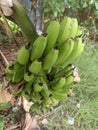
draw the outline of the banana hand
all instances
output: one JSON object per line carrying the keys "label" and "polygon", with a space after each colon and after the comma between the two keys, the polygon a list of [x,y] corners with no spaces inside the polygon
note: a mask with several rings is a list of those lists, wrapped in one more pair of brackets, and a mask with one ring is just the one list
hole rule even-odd
{"label": "banana hand", "polygon": [[47,37],[47,44],[44,55],[48,54],[49,52],[55,45],[59,32],[60,25],[59,22],[55,21],[52,21],[49,25],[46,31]]}
{"label": "banana hand", "polygon": [[31,61],[33,61],[41,57],[46,47],[46,38],[42,36],[39,36],[35,41],[31,50],[31,58],[30,56]]}
{"label": "banana hand", "polygon": [[45,57],[43,60],[42,66],[43,70],[48,70],[52,68],[56,61],[58,57],[58,53],[59,53],[58,49],[54,49],[54,47]]}

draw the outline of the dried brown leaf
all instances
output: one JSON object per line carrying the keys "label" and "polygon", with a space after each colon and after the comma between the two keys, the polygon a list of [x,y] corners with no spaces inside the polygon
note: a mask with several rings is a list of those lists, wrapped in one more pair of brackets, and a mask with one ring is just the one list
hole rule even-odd
{"label": "dried brown leaf", "polygon": [[24,124],[23,125],[22,130],[40,130],[40,128],[37,123],[37,121],[34,117],[33,119],[29,113],[26,113],[25,120]]}
{"label": "dried brown leaf", "polygon": [[7,89],[3,87],[4,88],[0,89],[0,103],[5,103],[9,101],[11,101],[12,105],[14,105],[14,103],[15,99],[14,99],[12,94],[8,93]]}
{"label": "dried brown leaf", "polygon": [[2,5],[8,7],[12,7],[13,5],[13,4],[12,0],[0,0],[0,5]]}
{"label": "dried brown leaf", "polygon": [[13,4],[12,0],[0,0],[0,5],[3,12],[5,16],[11,16],[13,14],[13,10],[10,8],[14,5]]}
{"label": "dried brown leaf", "polygon": [[29,102],[24,96],[23,99],[23,107],[26,112],[29,112],[30,108],[33,103],[34,102]]}
{"label": "dried brown leaf", "polygon": [[5,16],[11,16],[13,14],[13,10],[11,8],[3,6],[1,6],[3,12]]}
{"label": "dried brown leaf", "polygon": [[74,80],[76,83],[80,82],[80,77],[78,71],[75,70],[73,74],[74,78]]}

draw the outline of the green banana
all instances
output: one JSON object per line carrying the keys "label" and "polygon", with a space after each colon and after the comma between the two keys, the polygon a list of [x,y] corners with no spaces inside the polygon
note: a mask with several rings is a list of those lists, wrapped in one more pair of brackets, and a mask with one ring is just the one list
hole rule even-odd
{"label": "green banana", "polygon": [[68,64],[67,66],[63,68],[64,72],[66,73],[70,71],[71,70],[75,69],[75,66],[72,64]]}
{"label": "green banana", "polygon": [[63,92],[61,93],[52,89],[51,88],[51,92],[52,94],[54,99],[59,100],[65,100],[67,96],[67,94]]}
{"label": "green banana", "polygon": [[33,91],[30,96],[32,101],[38,101],[40,103],[43,98],[42,97],[40,93],[39,92],[35,92]]}
{"label": "green banana", "polygon": [[48,90],[42,89],[40,93],[41,95],[44,99],[48,99],[49,97],[50,95],[51,97],[51,92]]}
{"label": "green banana", "polygon": [[34,79],[34,75],[32,73],[28,72],[27,71],[24,75],[24,80],[28,82]]}
{"label": "green banana", "polygon": [[21,79],[22,81],[24,77],[23,76],[25,72],[25,68],[23,67],[21,67],[21,69],[15,72],[14,73],[12,78],[12,82],[17,83],[21,81]]}
{"label": "green banana", "polygon": [[44,55],[46,55],[48,52],[49,54],[49,52],[55,45],[59,32],[60,25],[59,22],[55,21],[52,21],[47,28],[46,32],[47,36],[47,44]]}
{"label": "green banana", "polygon": [[12,65],[8,65],[6,68],[6,72],[12,74],[14,73],[14,64],[10,64]]}
{"label": "green banana", "polygon": [[[63,87],[63,88],[56,90],[61,93],[65,93],[68,94],[72,92],[74,85],[74,81],[72,76],[71,78],[67,79],[67,80],[64,86]],[[69,81],[68,82],[68,80],[69,80]]]}
{"label": "green banana", "polygon": [[74,77],[71,75],[65,78],[65,83],[62,88],[56,89],[54,90],[57,92],[63,94],[61,93],[65,94],[63,93],[68,94],[69,93],[74,82]]}
{"label": "green banana", "polygon": [[29,71],[34,74],[37,74],[41,71],[42,67],[42,61],[40,59],[36,59],[38,60],[33,61],[29,67]]}
{"label": "green banana", "polygon": [[[23,65],[19,64],[17,60],[15,61],[11,64],[9,64],[6,68],[6,72],[9,73],[13,74],[17,69],[22,66]],[[19,66],[19,67],[18,67],[18,66]]]}
{"label": "green banana", "polygon": [[24,92],[29,94],[30,96],[31,93],[34,80],[32,80],[30,81],[25,83],[23,90]]}
{"label": "green banana", "polygon": [[53,48],[45,57],[43,60],[42,65],[43,70],[47,70],[51,69],[51,66],[52,68],[55,63],[58,57],[58,53],[59,53],[58,49]]}
{"label": "green banana", "polygon": [[66,40],[70,38],[71,24],[72,19],[71,18],[66,16],[65,18],[64,16],[64,20],[63,20],[60,25],[60,29],[57,40],[58,44],[59,45],[60,45],[66,41]]}
{"label": "green banana", "polygon": [[49,105],[53,103],[52,102],[51,98],[47,98],[49,99],[44,99],[42,102],[43,106],[48,106],[46,107],[51,106]]}
{"label": "green banana", "polygon": [[7,68],[7,77],[13,81],[11,82],[17,83],[21,81],[22,79],[23,81],[23,76],[26,70],[26,67],[20,64],[16,61],[12,64],[12,65]]}
{"label": "green banana", "polygon": [[12,80],[15,70],[15,64],[16,60],[14,63],[7,66],[6,69],[6,77],[10,80]]}
{"label": "green banana", "polygon": [[[65,78],[65,85],[64,83],[63,87],[53,90],[51,87],[50,91],[51,91],[54,98],[60,100],[62,99],[63,101],[71,91],[71,88],[73,84],[72,84],[74,80],[74,78],[70,75],[69,77]],[[60,97],[60,95],[61,95],[61,96]]]}
{"label": "green banana", "polygon": [[62,65],[64,66],[68,65],[70,63],[75,59],[83,52],[84,48],[84,44],[82,43],[82,39],[80,38],[76,38],[74,42],[74,46],[73,49],[71,53],[64,62],[66,62]]}
{"label": "green banana", "polygon": [[30,108],[31,111],[33,112],[39,109],[40,108],[40,104],[37,102],[35,102]]}
{"label": "green banana", "polygon": [[70,38],[75,38],[77,34],[78,26],[78,22],[76,18],[72,18],[71,25]]}
{"label": "green banana", "polygon": [[22,65],[26,65],[29,61],[30,51],[29,47],[30,49],[30,45],[29,44],[25,46],[24,46],[21,48],[19,50],[17,54],[17,58],[18,62]]}
{"label": "green banana", "polygon": [[59,102],[59,100],[56,100],[56,99],[52,97],[51,99],[52,101],[52,106],[58,106]]}
{"label": "green banana", "polygon": [[73,75],[73,74],[75,67],[74,65],[70,64],[68,64],[68,65],[64,67],[61,71],[67,78],[69,75]]}
{"label": "green banana", "polygon": [[66,95],[70,93],[71,91],[71,86],[65,86],[62,88],[55,91],[59,93],[61,93],[59,94],[65,93]]}
{"label": "green banana", "polygon": [[65,84],[65,77],[61,77],[58,82],[57,82],[50,87],[54,90],[56,90],[62,88]]}
{"label": "green banana", "polygon": [[70,76],[66,77],[65,78],[66,81],[64,86],[68,86],[74,83],[74,79],[73,75],[68,75]]}
{"label": "green banana", "polygon": [[45,49],[46,45],[46,38],[42,36],[39,36],[35,41],[31,50],[31,58],[30,56],[31,61],[33,61],[41,57]]}
{"label": "green banana", "polygon": [[44,81],[44,78],[43,81],[43,88],[40,92],[41,96],[45,99],[49,98],[50,95],[51,97],[51,92],[49,91],[47,83]]}
{"label": "green banana", "polygon": [[39,82],[35,84],[34,84],[33,88],[34,92],[40,92],[43,88],[43,82],[39,81],[41,82]]}
{"label": "green banana", "polygon": [[42,114],[44,114],[48,111],[47,110],[46,106],[45,106],[41,104],[41,110]]}
{"label": "green banana", "polygon": [[78,28],[76,36],[80,36],[83,35],[83,28],[79,26],[78,27]]}
{"label": "green banana", "polygon": [[74,41],[70,39],[71,40],[67,40],[64,44],[63,42],[62,46],[60,46],[59,53],[56,63],[55,62],[54,67],[61,67],[65,62],[65,61],[71,53],[73,49],[74,45]]}
{"label": "green banana", "polygon": [[14,75],[10,73],[6,73],[6,76],[8,80],[12,80],[13,76]]}
{"label": "green banana", "polygon": [[[69,64],[66,66],[62,67],[58,69],[56,69],[56,70],[52,75],[54,74],[54,78],[57,79],[57,78],[65,75],[66,77],[66,73],[74,69],[74,65],[70,64]],[[52,71],[53,73],[53,70]]]}
{"label": "green banana", "polygon": [[68,77],[68,76],[73,75],[74,71],[74,69],[72,67],[69,71],[65,72],[65,76]]}
{"label": "green banana", "polygon": [[82,52],[83,52],[85,44],[83,43],[82,42],[82,38],[77,38],[76,41],[77,44],[78,42],[78,49],[76,50],[78,50],[75,56],[76,59]]}

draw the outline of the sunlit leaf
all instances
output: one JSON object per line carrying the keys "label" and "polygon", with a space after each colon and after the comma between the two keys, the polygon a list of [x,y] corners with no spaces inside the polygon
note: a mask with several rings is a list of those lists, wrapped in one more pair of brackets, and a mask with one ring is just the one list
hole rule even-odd
{"label": "sunlit leaf", "polygon": [[98,11],[98,1],[95,1],[95,6]]}

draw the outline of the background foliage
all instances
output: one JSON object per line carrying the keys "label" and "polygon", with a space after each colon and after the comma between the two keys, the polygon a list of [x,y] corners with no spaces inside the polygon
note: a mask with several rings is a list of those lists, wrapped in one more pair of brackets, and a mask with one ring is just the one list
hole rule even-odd
{"label": "background foliage", "polygon": [[76,17],[78,20],[80,25],[82,25],[82,26],[87,28],[89,31],[91,39],[93,39],[98,40],[98,30],[97,32],[98,28],[98,1],[96,0],[72,0],[74,1],[70,0],[61,0],[63,1],[57,0],[53,0],[52,2],[52,0],[48,2],[48,0],[44,0],[44,14],[47,19],[48,16],[48,19],[57,19],[61,20],[65,15],[72,17]]}
{"label": "background foliage", "polygon": [[37,29],[42,30],[44,30],[45,26],[49,22],[54,19],[59,20],[59,21],[63,19],[65,15],[72,17],[76,17],[78,20],[79,24],[87,28],[85,29],[89,29],[88,30],[91,40],[93,39],[97,41],[98,41],[98,22],[98,1],[96,0],[61,0],[63,1],[59,0],[28,0],[30,1],[22,0],[18,0],[23,4],[27,11],[29,16],[34,24],[35,24]]}

